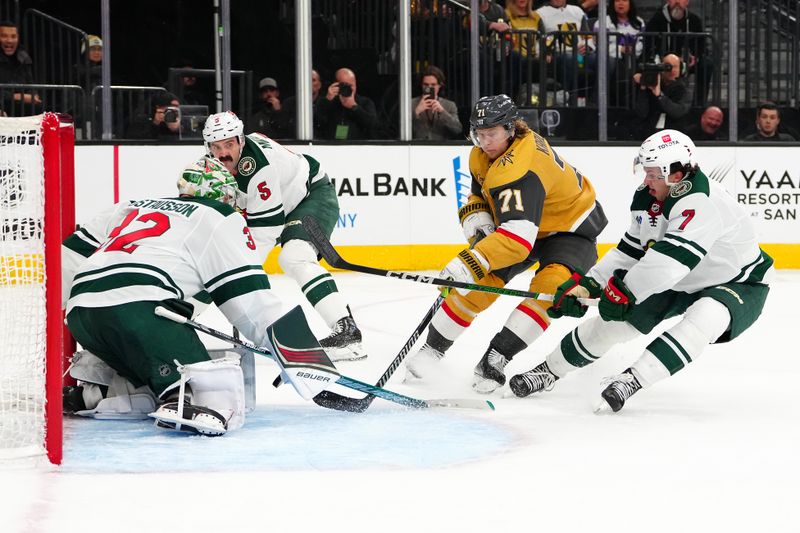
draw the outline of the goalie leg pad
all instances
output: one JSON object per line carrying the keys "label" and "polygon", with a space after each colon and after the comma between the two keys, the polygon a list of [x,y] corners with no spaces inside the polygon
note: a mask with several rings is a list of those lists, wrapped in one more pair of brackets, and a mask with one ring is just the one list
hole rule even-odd
{"label": "goalie leg pad", "polygon": [[[213,412],[222,419],[225,432],[243,427],[245,420],[245,400],[243,375],[237,354],[216,359],[185,365],[177,364],[181,379],[166,388],[162,395],[162,399],[178,389],[177,401],[166,403],[149,416],[158,419],[164,419],[168,422],[176,422],[175,417],[180,418],[179,422],[190,426],[197,425],[200,431],[200,426],[210,421],[206,416],[197,417],[198,412]],[[176,404],[164,410],[162,408],[171,404]],[[185,393],[186,389],[190,389],[192,394]],[[193,422],[197,418],[198,422]],[[212,424],[212,428],[217,426]]]}
{"label": "goalie leg pad", "polygon": [[266,342],[280,368],[283,381],[291,383],[297,392],[305,399],[310,399],[320,392],[326,389],[338,379],[339,373],[311,331],[300,306],[297,306],[267,328]]}
{"label": "goalie leg pad", "polygon": [[74,412],[76,415],[100,419],[145,419],[156,406],[156,398],[148,386],[134,387],[129,381],[115,373],[108,388],[106,397],[103,396],[98,385],[89,383],[83,385],[83,398],[88,409]]}
{"label": "goalie leg pad", "polygon": [[79,381],[91,383],[99,385],[110,386],[116,373],[107,363],[97,356],[87,350],[82,350],[75,353],[72,358],[69,371],[70,376]]}

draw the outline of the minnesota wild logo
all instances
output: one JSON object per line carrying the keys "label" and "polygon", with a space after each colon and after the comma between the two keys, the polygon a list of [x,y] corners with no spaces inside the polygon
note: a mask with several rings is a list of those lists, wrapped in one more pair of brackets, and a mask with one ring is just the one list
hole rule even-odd
{"label": "minnesota wild logo", "polygon": [[670,194],[671,197],[676,198],[686,194],[691,191],[692,187],[692,182],[688,181],[682,181],[671,187]]}
{"label": "minnesota wild logo", "polygon": [[239,161],[238,168],[239,173],[245,176],[249,176],[255,171],[256,167],[256,163],[253,157],[248,156],[243,158]]}

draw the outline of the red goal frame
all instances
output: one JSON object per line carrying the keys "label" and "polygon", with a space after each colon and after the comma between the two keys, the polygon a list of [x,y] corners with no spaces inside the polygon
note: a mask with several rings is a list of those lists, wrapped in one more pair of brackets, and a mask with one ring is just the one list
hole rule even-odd
{"label": "red goal frame", "polygon": [[67,358],[74,352],[74,343],[66,327],[61,306],[61,243],[65,237],[73,232],[75,227],[74,142],[74,125],[71,117],[54,113],[44,113],[42,120],[41,143],[43,152],[45,201],[44,223],[46,294],[46,369],[45,444],[49,461],[53,464],[60,464],[63,456],[63,425],[62,402],[63,373],[67,363]]}

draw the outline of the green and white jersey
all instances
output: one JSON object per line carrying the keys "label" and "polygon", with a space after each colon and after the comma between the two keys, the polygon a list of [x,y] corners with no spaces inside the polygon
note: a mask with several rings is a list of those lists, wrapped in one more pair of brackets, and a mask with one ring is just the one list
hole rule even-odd
{"label": "green and white jersey", "polygon": [[310,156],[296,154],[261,133],[253,133],[245,136],[245,144],[237,168],[236,178],[239,190],[236,203],[246,212],[247,225],[251,230],[258,247],[259,255],[263,261],[275,245],[283,229],[286,218],[309,194],[310,185],[318,180],[327,179],[318,162]]}
{"label": "green and white jersey", "polygon": [[62,245],[62,268],[66,286],[71,287],[66,307],[68,312],[75,307],[106,307],[135,302],[187,298],[206,290],[224,315],[248,338],[258,343],[262,341],[267,327],[281,316],[281,302],[270,289],[268,278],[261,266],[254,242],[242,216],[227,205],[214,200],[181,197],[177,198],[133,200],[119,203],[101,214],[67,238]]}
{"label": "green and white jersey", "polygon": [[773,259],[759,248],[754,227],[748,215],[723,186],[707,178],[701,171],[697,170],[672,187],[663,204],[651,196],[645,184],[637,189],[631,205],[631,226],[616,248],[609,251],[587,274],[602,284],[608,280],[616,269],[628,269],[624,281],[639,302],[655,294],[668,290],[692,293],[727,282],[768,283],[773,272]]}

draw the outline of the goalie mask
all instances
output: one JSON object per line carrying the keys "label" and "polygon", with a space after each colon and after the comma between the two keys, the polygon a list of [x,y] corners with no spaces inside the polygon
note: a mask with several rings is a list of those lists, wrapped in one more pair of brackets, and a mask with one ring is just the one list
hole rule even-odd
{"label": "goalie mask", "polygon": [[210,115],[206,121],[202,132],[206,150],[210,155],[210,143],[236,137],[239,141],[240,155],[244,147],[244,127],[243,123],[233,111],[227,111]]}
{"label": "goalie mask", "polygon": [[694,143],[687,135],[678,131],[669,129],[659,131],[647,138],[640,146],[637,161],[643,168],[659,168],[664,178],[675,172],[681,170],[686,174],[694,170],[696,163],[694,157],[696,150]]}
{"label": "goalie mask", "polygon": [[178,189],[180,194],[195,197],[207,198],[220,201],[235,208],[237,184],[233,176],[219,160],[206,156],[196,161],[183,170],[177,182]]}
{"label": "goalie mask", "polygon": [[508,134],[509,138],[513,136],[514,132],[514,122],[519,118],[517,108],[510,97],[504,94],[493,96],[488,96],[480,98],[474,107],[470,117],[470,138],[475,146],[480,147],[477,130],[481,129],[492,128],[496,126],[503,126]]}

